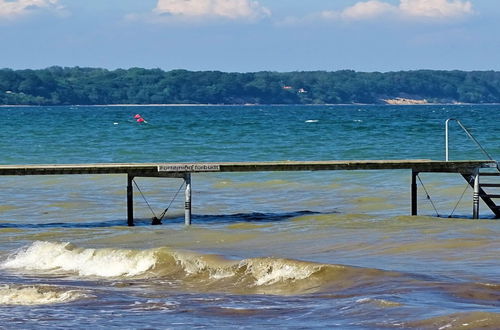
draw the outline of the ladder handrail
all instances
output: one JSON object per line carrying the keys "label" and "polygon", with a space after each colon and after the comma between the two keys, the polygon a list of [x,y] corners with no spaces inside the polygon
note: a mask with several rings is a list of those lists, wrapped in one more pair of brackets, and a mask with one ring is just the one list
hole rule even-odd
{"label": "ladder handrail", "polygon": [[[450,118],[446,120],[445,125],[445,160],[449,162],[449,122],[453,120],[456,121],[459,126],[464,130],[467,135],[480,149],[490,160],[495,161],[491,156],[481,145],[477,140],[462,123],[458,119],[454,118]],[[498,168],[498,163],[497,166]]]}

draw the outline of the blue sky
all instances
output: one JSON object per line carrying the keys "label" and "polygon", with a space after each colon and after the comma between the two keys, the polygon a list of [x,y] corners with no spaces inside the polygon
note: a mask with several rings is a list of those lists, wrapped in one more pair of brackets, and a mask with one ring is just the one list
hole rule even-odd
{"label": "blue sky", "polygon": [[274,71],[338,70],[351,69],[358,71],[390,71],[423,69],[500,70],[500,1],[496,0],[61,0],[0,0],[0,67],[17,69],[32,68],[43,68],[54,65],[64,66],[103,67],[108,69],[138,67],[163,69],[214,70],[244,72],[267,70]]}

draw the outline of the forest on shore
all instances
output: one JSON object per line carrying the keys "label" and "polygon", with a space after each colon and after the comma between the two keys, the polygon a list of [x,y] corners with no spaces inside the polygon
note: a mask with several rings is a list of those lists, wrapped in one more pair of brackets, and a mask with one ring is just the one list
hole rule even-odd
{"label": "forest on shore", "polygon": [[419,103],[500,103],[500,72],[492,71],[458,71],[424,70],[389,72],[359,72],[348,70],[329,72],[325,71],[289,72],[282,73],[269,71],[246,73],[211,71],[165,70],[136,68],[111,70],[99,68],[65,67],[54,66],[45,69],[33,70],[29,69],[23,70],[0,69],[0,105],[86,105],[109,104],[370,104],[391,103],[391,100],[410,100]]}

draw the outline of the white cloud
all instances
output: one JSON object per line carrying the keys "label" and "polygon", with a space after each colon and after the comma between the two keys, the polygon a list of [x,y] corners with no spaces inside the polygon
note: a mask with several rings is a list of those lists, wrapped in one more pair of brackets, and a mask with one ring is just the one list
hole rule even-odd
{"label": "white cloud", "polygon": [[473,14],[473,10],[471,1],[463,0],[399,0],[399,4],[395,5],[385,1],[373,0],[361,1],[340,11],[323,11],[318,15],[320,18],[332,20],[364,20],[376,18],[389,15],[393,17],[419,19],[443,19],[458,18]]}
{"label": "white cloud", "polygon": [[194,18],[200,18],[207,17],[233,19],[231,20],[244,19],[254,20],[272,15],[271,14],[270,10],[260,5],[257,1],[247,0],[158,0],[157,7],[153,10],[157,14],[165,14],[177,17]]}
{"label": "white cloud", "polygon": [[345,9],[340,13],[340,17],[347,19],[368,19],[384,15],[388,13],[397,11],[396,7],[390,4],[383,2],[375,0],[371,0],[364,2],[359,2],[352,6]]}
{"label": "white cloud", "polygon": [[0,18],[8,19],[12,19],[32,12],[38,9],[61,9],[58,5],[59,0],[0,0]]}
{"label": "white cloud", "polygon": [[402,13],[410,16],[423,17],[436,18],[459,17],[473,13],[471,1],[455,0],[400,0],[399,8]]}

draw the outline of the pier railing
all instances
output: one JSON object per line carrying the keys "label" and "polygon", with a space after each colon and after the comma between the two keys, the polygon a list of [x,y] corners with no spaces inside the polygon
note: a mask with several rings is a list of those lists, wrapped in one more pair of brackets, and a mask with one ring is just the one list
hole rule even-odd
{"label": "pier railing", "polygon": [[445,160],[449,162],[449,122],[452,121],[456,121],[457,123],[463,130],[466,134],[479,148],[488,158],[490,160],[494,161],[494,160],[491,155],[487,152],[479,142],[471,133],[461,122],[461,121],[455,118],[450,118],[446,120],[445,125]]}

